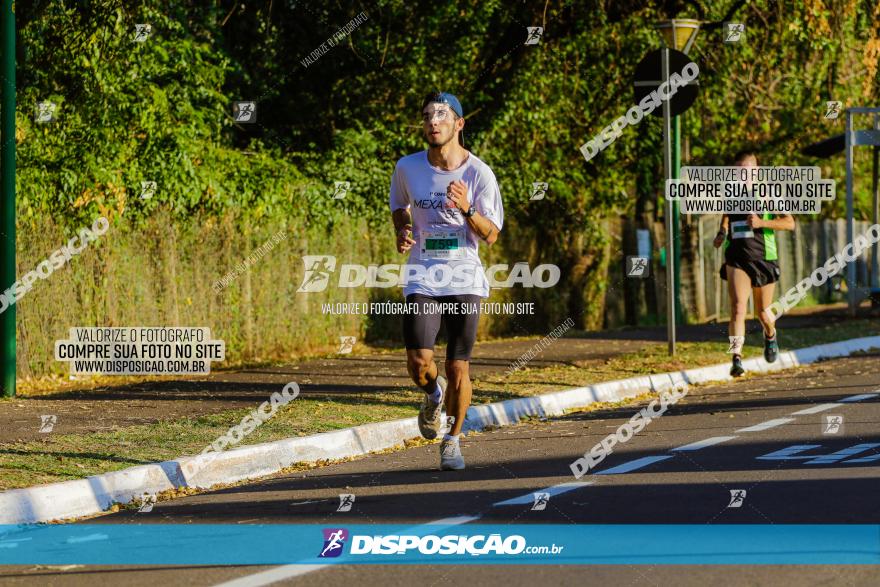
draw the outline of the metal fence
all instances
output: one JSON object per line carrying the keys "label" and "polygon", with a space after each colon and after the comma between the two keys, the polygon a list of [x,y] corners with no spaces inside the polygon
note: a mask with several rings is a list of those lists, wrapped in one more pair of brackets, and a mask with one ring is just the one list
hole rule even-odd
{"label": "metal fence", "polygon": [[[776,231],[776,236],[781,274],[777,285],[776,296],[788,290],[847,245],[845,219],[805,220],[797,219],[794,231]],[[727,284],[720,276],[720,268],[724,258],[723,248],[714,249],[713,240],[720,224],[720,216],[700,216],[696,222],[699,244],[696,261],[696,278],[702,281],[705,313],[693,316],[700,321],[713,320],[726,320],[729,316]],[[815,302],[824,303],[844,300],[841,291],[845,291],[845,271],[841,271],[820,288],[809,292]],[[867,251],[856,260],[858,286],[867,286],[871,252]],[[866,221],[855,221],[855,234],[863,233],[871,224]]]}
{"label": "metal fence", "polygon": [[[726,321],[729,317],[727,281],[721,279],[720,272],[724,257],[723,248],[714,248],[713,241],[720,224],[720,215],[683,216],[682,231],[681,285],[677,294],[686,319],[691,322]],[[651,278],[644,280],[625,280],[622,269],[627,255],[636,255],[633,235],[637,225],[632,219],[622,219],[612,233],[618,258],[611,260],[610,281],[621,278],[628,282],[622,287],[612,289],[606,297],[606,326],[612,327],[624,324],[646,324],[663,322],[665,318],[665,271],[658,252],[665,240],[663,223],[656,223],[650,227],[652,241]],[[808,220],[796,217],[795,231],[777,231],[776,235],[781,273],[775,297],[788,290],[847,245],[845,219]],[[815,288],[808,293],[814,302],[827,303],[846,300],[845,269],[820,288]],[[872,251],[867,249],[856,261],[857,286],[868,286]],[[855,234],[863,233],[872,223],[865,221],[855,221]],[[753,311],[750,298],[749,314]]]}

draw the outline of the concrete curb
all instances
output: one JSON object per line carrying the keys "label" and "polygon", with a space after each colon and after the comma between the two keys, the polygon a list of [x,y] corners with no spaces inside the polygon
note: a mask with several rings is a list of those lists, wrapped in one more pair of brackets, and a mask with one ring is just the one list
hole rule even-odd
{"label": "concrete curb", "polygon": [[[144,496],[182,487],[206,488],[270,475],[297,463],[353,457],[401,445],[406,440],[420,435],[414,418],[374,423],[341,430],[242,447],[221,452],[182,457],[176,460],[144,465],[78,480],[0,492],[0,525],[45,522],[99,514],[117,503],[129,503]],[[723,364],[606,382],[584,387],[470,407],[464,427],[465,432],[479,431],[488,426],[502,426],[514,424],[525,417],[546,417],[562,415],[566,410],[585,407],[596,402],[618,401],[646,393],[706,382],[729,380],[729,364]],[[830,343],[781,353],[775,363],[769,364],[761,358],[747,359],[743,365],[748,372],[766,373],[812,363],[820,359],[847,356],[854,352],[880,347],[880,335]]]}

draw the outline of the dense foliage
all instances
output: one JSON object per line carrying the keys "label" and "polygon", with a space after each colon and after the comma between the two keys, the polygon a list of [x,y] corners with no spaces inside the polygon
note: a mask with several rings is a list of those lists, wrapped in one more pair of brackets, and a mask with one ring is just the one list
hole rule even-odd
{"label": "dense foliage", "polygon": [[[246,3],[149,0],[136,8],[121,0],[46,0],[18,4],[19,46],[19,216],[22,223],[47,214],[61,222],[90,220],[98,210],[140,221],[162,208],[180,220],[234,211],[247,218],[277,217],[328,227],[345,215],[366,219],[375,230],[386,230],[388,181],[396,159],[422,147],[418,111],[422,95],[435,88],[457,93],[465,106],[467,146],[492,166],[500,182],[510,228],[503,246],[508,258],[559,263],[574,294],[554,293],[571,310],[596,314],[601,304],[608,238],[600,223],[607,218],[644,212],[656,219],[661,176],[659,122],[652,117],[629,131],[588,164],[577,148],[630,107],[632,70],[642,56],[662,43],[652,24],[672,16],[747,22],[746,40],[736,44],[724,44],[720,25],[701,30],[691,54],[701,62],[701,95],[683,122],[692,164],[720,164],[745,145],[756,146],[766,164],[813,164],[797,153],[805,145],[842,131],[843,121],[824,120],[825,100],[842,100],[845,106],[875,104],[880,90],[880,4],[867,0],[640,2],[625,0],[510,3],[488,0],[441,3],[424,0],[382,0],[373,5],[264,0]],[[257,101],[257,124],[233,124],[230,105],[236,100]],[[311,63],[304,60],[361,12],[367,19]],[[859,158],[860,216],[868,216],[868,157]],[[57,123],[35,124],[34,109],[44,99],[57,103]],[[531,183],[549,182],[547,199],[529,201]],[[153,32],[144,43],[133,41],[136,23],[150,23]],[[140,199],[140,183],[156,180],[158,190],[151,199]],[[347,198],[332,200],[335,181],[351,182]],[[540,43],[524,45],[529,26],[544,27]],[[843,185],[840,156],[823,169]],[[841,214],[842,197],[824,213]]]}

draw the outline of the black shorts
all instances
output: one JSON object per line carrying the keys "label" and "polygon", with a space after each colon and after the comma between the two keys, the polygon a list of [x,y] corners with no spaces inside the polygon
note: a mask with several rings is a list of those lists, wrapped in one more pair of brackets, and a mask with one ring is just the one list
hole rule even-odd
{"label": "black shorts", "polygon": [[721,267],[720,273],[722,279],[727,280],[727,266],[731,266],[743,270],[750,277],[752,288],[761,287],[768,284],[778,282],[780,275],[780,267],[776,261],[760,260],[727,260]]}
{"label": "black shorts", "polygon": [[[403,315],[403,333],[406,349],[433,349],[442,322],[445,327],[447,338],[447,347],[446,356],[447,360],[470,360],[476,337],[479,320],[479,309],[481,298],[477,295],[456,295],[432,297],[413,293],[405,298],[408,306],[417,305],[418,312],[409,312]],[[456,304],[442,308],[441,304]]]}

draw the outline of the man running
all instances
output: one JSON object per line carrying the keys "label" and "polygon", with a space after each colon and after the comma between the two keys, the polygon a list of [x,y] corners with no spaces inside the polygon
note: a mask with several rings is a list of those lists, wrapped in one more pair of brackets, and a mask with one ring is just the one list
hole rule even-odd
{"label": "man running", "polygon": [[[447,92],[430,93],[423,101],[421,113],[428,150],[405,156],[397,162],[391,181],[390,204],[400,254],[411,250],[404,276],[404,293],[408,307],[418,311],[404,314],[403,332],[407,353],[407,367],[412,379],[425,393],[418,417],[420,432],[427,439],[437,438],[441,428],[441,411],[444,401],[451,425],[440,444],[441,470],[459,470],[464,468],[459,439],[472,394],[469,364],[478,326],[480,300],[490,294],[478,253],[480,240],[490,245],[496,241],[503,223],[503,211],[499,187],[491,168],[463,147],[462,129],[464,125],[463,110],[458,99]],[[434,358],[434,347],[441,322],[445,327],[447,338],[445,377],[440,376]]]}
{"label": "man running", "polygon": [[[775,284],[779,279],[780,271],[774,230],[794,230],[795,222],[791,215],[778,215],[764,214],[760,219],[756,214],[723,215],[720,229],[714,240],[715,248],[725,245],[725,261],[720,270],[721,278],[727,280],[731,309],[728,329],[730,346],[728,352],[732,354],[731,376],[738,377],[744,374],[742,363],[742,351],[745,339],[745,319],[749,295],[753,295],[755,313],[764,328],[764,359],[770,363],[776,362],[778,354],[778,340],[774,321],[765,310],[773,301]],[[758,166],[756,155],[750,151],[742,151],[735,156],[735,166],[754,167]]]}

